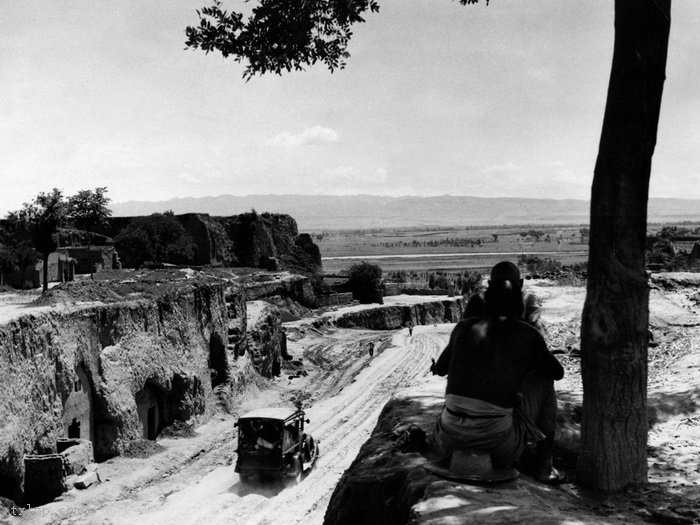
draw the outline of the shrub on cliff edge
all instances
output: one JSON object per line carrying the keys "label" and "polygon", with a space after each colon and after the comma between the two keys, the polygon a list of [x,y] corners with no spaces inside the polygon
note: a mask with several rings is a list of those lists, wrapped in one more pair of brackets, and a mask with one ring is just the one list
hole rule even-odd
{"label": "shrub on cliff edge", "polygon": [[354,298],[358,300],[363,304],[367,304],[376,302],[383,303],[382,296],[382,268],[377,265],[364,261],[349,267],[349,280],[348,282]]}

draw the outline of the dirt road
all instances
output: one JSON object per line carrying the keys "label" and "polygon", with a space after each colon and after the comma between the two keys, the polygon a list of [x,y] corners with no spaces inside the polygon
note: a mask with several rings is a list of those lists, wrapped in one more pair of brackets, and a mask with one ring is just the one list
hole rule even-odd
{"label": "dirt road", "polygon": [[[22,523],[104,523],[181,524],[185,523],[230,524],[321,524],[330,497],[337,482],[375,426],[379,412],[396,389],[416,383],[427,377],[431,358],[436,357],[446,342],[452,324],[416,328],[411,338],[405,329],[392,334],[353,330],[337,330],[325,335],[313,334],[290,342],[290,351],[295,356],[304,355],[305,377],[289,379],[284,374],[259,392],[253,393],[241,409],[283,404],[293,397],[305,397],[307,417],[312,421],[306,428],[320,442],[321,454],[315,468],[296,486],[291,483],[257,483],[243,486],[234,470],[236,442],[232,416],[219,416],[196,431],[198,435],[188,438],[163,438],[157,442],[164,450],[145,459],[116,458],[97,466],[104,483],[85,491],[70,490],[58,501],[25,513]],[[366,350],[370,340],[379,348],[371,359]]]}
{"label": "dirt road", "polygon": [[[210,422],[196,429],[195,436],[157,439],[160,451],[144,459],[118,457],[96,466],[104,482],[85,491],[70,490],[55,502],[27,512],[10,523],[165,524],[321,524],[327,504],[337,482],[375,426],[379,412],[395,390],[427,380],[430,360],[443,349],[453,325],[417,326],[409,339],[406,329],[397,332],[339,329],[322,333],[302,324],[288,323],[288,348],[295,361],[286,362],[281,376],[251,392],[242,403],[239,412],[262,406],[293,406],[292,399],[302,399],[311,422],[306,429],[320,442],[321,454],[316,467],[297,485],[242,485],[234,469],[236,442],[233,415],[216,415]],[[685,501],[699,502],[697,459],[700,448],[700,399],[696,385],[700,380],[700,314],[685,294],[653,291],[650,306],[655,342],[650,351],[650,406],[655,416],[649,436],[650,481],[664,486],[644,493],[644,500],[664,509]],[[551,347],[576,353],[584,289],[545,286],[534,289],[544,302],[543,311]],[[556,387],[559,393],[580,404],[581,390],[578,358],[561,356],[568,374]],[[368,344],[374,342],[374,357],[369,357]],[[621,504],[632,505],[635,501],[623,499]],[[299,374],[299,365],[308,375]]]}

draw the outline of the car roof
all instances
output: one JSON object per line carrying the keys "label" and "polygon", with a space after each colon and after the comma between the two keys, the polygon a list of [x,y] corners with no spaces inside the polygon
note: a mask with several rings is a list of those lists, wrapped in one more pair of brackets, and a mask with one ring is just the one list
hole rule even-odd
{"label": "car roof", "polygon": [[297,413],[296,409],[280,407],[282,408],[269,407],[271,408],[263,408],[255,409],[239,417],[239,419],[261,419],[259,418],[267,419],[284,420],[288,419]]}

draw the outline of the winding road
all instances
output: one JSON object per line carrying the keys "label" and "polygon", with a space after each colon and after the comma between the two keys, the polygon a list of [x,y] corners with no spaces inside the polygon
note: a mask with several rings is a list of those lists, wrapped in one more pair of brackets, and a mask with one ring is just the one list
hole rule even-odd
{"label": "winding road", "polygon": [[[218,416],[197,430],[197,435],[190,438],[164,438],[157,441],[165,450],[145,459],[116,458],[98,466],[103,483],[86,491],[71,490],[60,500],[24,515],[22,523],[99,523],[182,524],[189,523],[258,525],[271,524],[321,524],[329,500],[338,481],[374,428],[380,411],[396,390],[427,379],[431,358],[436,357],[445,344],[452,325],[417,326],[411,338],[405,329],[394,333],[389,342],[387,333],[362,330],[335,330],[311,340],[303,339],[289,345],[293,355],[303,352],[309,375],[293,381],[282,376],[253,398],[257,404],[279,404],[296,392],[305,391],[307,399],[306,412],[311,422],[306,428],[320,443],[321,453],[317,464],[298,485],[288,482],[242,484],[234,471],[236,442],[233,416]],[[382,336],[386,339],[382,350],[371,359],[362,349]],[[313,365],[314,356],[323,356],[323,365]]]}

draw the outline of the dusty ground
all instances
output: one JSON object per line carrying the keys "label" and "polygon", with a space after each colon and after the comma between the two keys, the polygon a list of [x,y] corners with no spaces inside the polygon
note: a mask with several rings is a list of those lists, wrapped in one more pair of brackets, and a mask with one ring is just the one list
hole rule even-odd
{"label": "dusty ground", "polygon": [[[236,415],[221,414],[202,426],[190,437],[160,438],[152,454],[144,458],[115,458],[96,466],[103,482],[84,491],[71,490],[55,502],[26,512],[9,523],[144,523],[321,524],[332,489],[374,427],[380,410],[395,390],[427,381],[430,359],[439,355],[453,325],[418,326],[410,339],[406,331],[377,332],[358,330],[333,330],[321,333],[303,322],[288,323],[289,350],[296,360],[286,363],[281,376],[249,394],[238,413],[260,406],[290,405],[296,399],[303,399],[311,422],[307,429],[320,441],[321,455],[316,467],[299,485],[271,484],[243,486],[234,470],[236,439],[233,425]],[[651,306],[655,346],[650,349],[650,401],[655,419],[650,432],[649,459],[651,484],[643,490],[605,498],[580,492],[570,483],[556,490],[566,502],[568,515],[575,515],[578,506],[584,515],[600,516],[598,523],[631,522],[624,516],[661,523],[691,523],[699,519],[700,475],[698,467],[700,428],[700,331],[695,304],[682,291],[663,295],[653,292]],[[584,295],[583,289],[529,284],[543,300],[551,347],[559,350],[568,375],[558,386],[561,397],[575,405],[580,399],[577,350],[580,313]],[[373,359],[367,353],[368,341],[374,341],[376,349]],[[558,523],[576,523],[563,517]]]}

